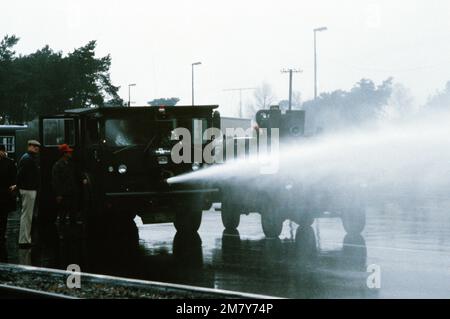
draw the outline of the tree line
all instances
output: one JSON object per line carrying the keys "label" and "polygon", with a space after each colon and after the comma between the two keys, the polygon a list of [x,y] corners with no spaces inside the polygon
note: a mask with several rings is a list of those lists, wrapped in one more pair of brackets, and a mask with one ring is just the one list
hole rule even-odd
{"label": "tree line", "polygon": [[[70,108],[124,106],[124,102],[118,94],[119,87],[112,84],[110,76],[111,56],[95,57],[96,41],[91,41],[67,54],[52,50],[48,45],[28,55],[19,55],[13,50],[19,41],[19,37],[6,35],[0,42],[0,123],[22,123],[30,121],[39,115],[57,113]],[[394,83],[391,77],[377,85],[371,79],[361,79],[349,90],[338,90],[323,93],[316,99],[303,102],[299,91],[294,91],[292,101],[294,109],[305,109],[307,118],[307,126],[310,132],[324,129],[326,130],[358,125],[396,111],[403,114],[410,111],[412,98],[408,90],[402,86]],[[274,104],[278,104],[284,111],[288,106],[288,100],[277,100],[270,84],[264,82],[254,90],[252,101],[244,106],[244,116],[253,117],[259,109],[267,109]],[[450,107],[450,81],[444,89],[431,96],[425,106],[432,109],[446,108]],[[180,102],[178,97],[153,99],[146,104],[173,106]]]}
{"label": "tree line", "polygon": [[85,45],[65,55],[61,51],[55,52],[48,45],[33,53],[26,55],[19,55],[13,50],[19,41],[19,37],[6,35],[0,42],[0,117],[3,122],[16,123],[23,123],[29,121],[42,114],[50,114],[72,108],[89,107],[97,107],[117,105],[123,106],[124,102],[118,95],[119,87],[112,84],[110,76],[111,59],[110,55],[98,58],[95,55],[96,41],[90,41]]}
{"label": "tree line", "polygon": [[[329,92],[323,92],[316,98],[302,102],[300,92],[293,92],[292,109],[301,109],[306,111],[306,128],[309,135],[317,132],[338,130],[356,126],[360,126],[374,120],[405,117],[420,112],[429,112],[450,109],[450,80],[443,89],[433,93],[423,105],[416,105],[410,91],[400,83],[396,83],[391,76],[379,84],[369,79],[362,79],[353,85],[352,89],[346,90],[339,89]],[[284,112],[288,107],[288,100],[277,100],[270,85],[264,82],[254,90],[253,99],[246,106],[245,115],[252,118],[258,109],[266,109],[277,103]]]}

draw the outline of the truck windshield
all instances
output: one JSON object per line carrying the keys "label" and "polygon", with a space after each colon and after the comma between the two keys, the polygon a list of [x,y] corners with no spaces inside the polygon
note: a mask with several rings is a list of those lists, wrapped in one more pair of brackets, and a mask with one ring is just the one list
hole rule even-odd
{"label": "truck windshield", "polygon": [[131,118],[109,119],[105,120],[105,135],[106,145],[113,147],[119,147],[137,145],[145,145],[155,136],[157,129],[154,122],[148,121],[149,120],[141,117],[133,117]]}
{"label": "truck windshield", "polygon": [[142,117],[132,117],[130,118],[113,118],[105,120],[105,135],[106,145],[112,147],[123,147],[141,145],[148,145],[149,142],[158,147],[168,147],[172,144],[171,140],[179,140],[174,135],[174,129],[178,127],[184,127],[191,131],[193,142],[197,144],[202,142],[202,133],[206,128],[206,119],[189,119],[177,121],[176,119],[152,121]]}

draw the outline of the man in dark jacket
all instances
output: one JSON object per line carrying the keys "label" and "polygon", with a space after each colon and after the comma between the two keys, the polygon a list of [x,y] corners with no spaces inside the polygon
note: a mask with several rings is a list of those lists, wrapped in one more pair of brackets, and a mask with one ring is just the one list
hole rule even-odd
{"label": "man in dark jacket", "polygon": [[77,201],[79,193],[80,184],[80,180],[78,177],[75,166],[72,160],[73,149],[66,144],[63,144],[58,147],[61,153],[61,157],[54,165],[52,169],[52,185],[58,207],[58,222],[67,222],[75,220],[77,211]]}
{"label": "man in dark jacket", "polygon": [[13,160],[9,159],[7,156],[5,145],[0,144],[0,244],[4,242],[6,233],[7,225],[8,213],[15,210],[15,204],[16,204],[14,195],[16,175],[16,166]]}
{"label": "man in dark jacket", "polygon": [[37,193],[40,182],[40,168],[38,155],[40,150],[40,143],[35,140],[30,140],[28,143],[28,150],[19,161],[17,179],[17,187],[19,190],[21,197],[22,206],[20,222],[19,245],[20,248],[29,248],[31,245],[31,231],[33,215]]}

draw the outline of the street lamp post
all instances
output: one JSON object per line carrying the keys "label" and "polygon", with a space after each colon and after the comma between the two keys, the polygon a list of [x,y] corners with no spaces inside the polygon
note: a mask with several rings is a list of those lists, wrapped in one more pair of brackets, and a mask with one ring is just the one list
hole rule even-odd
{"label": "street lamp post", "polygon": [[192,63],[192,106],[196,105],[194,103],[194,66],[203,64],[200,62],[194,62],[196,63]]}
{"label": "street lamp post", "polygon": [[314,32],[314,99],[317,99],[318,92],[317,87],[317,45],[316,36],[317,32],[320,32],[328,30],[327,27],[321,27],[313,30]]}
{"label": "street lamp post", "polygon": [[133,87],[137,85],[133,83],[134,84],[129,84],[128,87],[128,107],[132,106],[131,105],[131,87]]}

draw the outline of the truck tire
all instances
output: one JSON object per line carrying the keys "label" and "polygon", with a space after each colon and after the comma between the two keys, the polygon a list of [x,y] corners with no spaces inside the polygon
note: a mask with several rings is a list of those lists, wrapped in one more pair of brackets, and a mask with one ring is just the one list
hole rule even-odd
{"label": "truck tire", "polygon": [[261,219],[262,228],[264,233],[267,238],[278,238],[281,233],[284,220],[279,211],[276,207],[276,203],[270,200],[264,201],[265,205],[260,209]]}
{"label": "truck tire", "polygon": [[194,210],[183,210],[179,209],[176,214],[174,225],[177,231],[181,233],[188,234],[196,233],[201,225],[202,215],[202,209]]}
{"label": "truck tire", "polygon": [[272,211],[272,212],[262,214],[261,217],[262,228],[264,233],[267,238],[278,238],[282,232],[282,228],[284,220],[279,216],[278,216],[277,212]]}
{"label": "truck tire", "polygon": [[107,238],[123,239],[130,240],[134,240],[139,241],[139,236],[138,229],[134,221],[136,214],[132,212],[126,211],[117,211],[111,213],[109,217],[103,221],[102,225],[104,229],[107,233]]}
{"label": "truck tire", "polygon": [[234,200],[233,196],[223,196],[222,201],[221,212],[221,216],[222,222],[226,230],[236,230],[240,223],[240,212]]}
{"label": "truck tire", "polygon": [[357,235],[361,234],[365,227],[366,223],[366,215],[364,210],[363,209],[357,212],[344,212],[341,217],[342,222],[344,229],[345,230],[347,234],[356,235]]}
{"label": "truck tire", "polygon": [[258,208],[261,218],[262,229],[264,233],[267,238],[278,238],[281,233],[284,220],[287,219],[281,215],[282,209],[279,209],[280,206],[278,202],[268,194],[261,196],[259,200]]}

